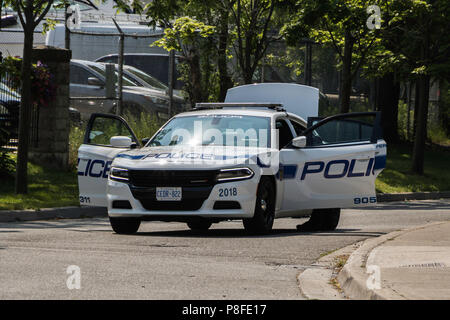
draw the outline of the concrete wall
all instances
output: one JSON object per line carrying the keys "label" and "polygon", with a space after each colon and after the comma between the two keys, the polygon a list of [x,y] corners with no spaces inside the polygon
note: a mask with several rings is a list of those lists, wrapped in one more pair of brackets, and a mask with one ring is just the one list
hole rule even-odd
{"label": "concrete wall", "polygon": [[56,98],[46,106],[39,106],[38,136],[37,145],[30,145],[30,159],[34,162],[38,163],[47,167],[52,167],[62,169],[68,169],[69,145],[69,133],[70,129],[69,116],[69,82],[71,51],[64,49],[42,46],[33,48],[33,62],[40,61],[48,66],[51,72],[54,76],[54,80],[57,86]]}

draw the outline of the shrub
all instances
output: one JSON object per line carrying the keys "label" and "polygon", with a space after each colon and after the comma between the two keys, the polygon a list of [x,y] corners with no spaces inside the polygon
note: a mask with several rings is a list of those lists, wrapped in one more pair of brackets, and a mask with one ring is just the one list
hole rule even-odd
{"label": "shrub", "polygon": [[142,112],[139,116],[134,116],[128,112],[123,116],[136,135],[139,140],[146,138],[152,137],[157,130],[163,125],[164,121],[159,120],[156,117],[149,113]]}
{"label": "shrub", "polygon": [[86,124],[72,124],[69,134],[69,167],[73,169],[77,168],[78,150],[79,148],[83,142],[84,135],[86,127]]}
{"label": "shrub", "polygon": [[4,151],[0,151],[0,177],[1,179],[5,179],[12,178],[14,174],[15,170],[15,162],[13,158],[8,153]]}
{"label": "shrub", "polygon": [[1,147],[2,146],[6,145],[9,139],[9,132],[5,129],[0,127],[0,178],[4,179],[12,177],[15,171],[15,161],[11,158],[9,154],[6,150],[2,150]]}

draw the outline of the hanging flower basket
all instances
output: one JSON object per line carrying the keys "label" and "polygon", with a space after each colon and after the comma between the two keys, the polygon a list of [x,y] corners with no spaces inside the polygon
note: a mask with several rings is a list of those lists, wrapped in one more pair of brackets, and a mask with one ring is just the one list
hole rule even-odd
{"label": "hanging flower basket", "polygon": [[[54,77],[47,65],[43,64],[39,61],[35,64],[32,64],[31,75],[31,93],[33,104],[40,106],[38,107],[47,106],[55,98],[57,87],[54,81]],[[18,57],[11,57],[11,56],[3,59],[2,63],[0,63],[0,76],[6,73],[8,73],[12,80],[15,88],[20,88],[21,82],[21,70],[22,58]]]}

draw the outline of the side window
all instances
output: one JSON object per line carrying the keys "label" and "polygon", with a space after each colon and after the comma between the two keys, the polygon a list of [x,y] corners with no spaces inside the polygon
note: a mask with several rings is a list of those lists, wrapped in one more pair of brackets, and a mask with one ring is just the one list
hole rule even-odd
{"label": "side window", "polygon": [[85,139],[85,144],[93,144],[97,145],[110,146],[110,141],[111,137],[116,136],[126,136],[130,137],[133,141],[137,142],[133,132],[131,130],[125,123],[118,118],[112,117],[101,117],[97,116],[91,120],[88,126],[88,130]]}
{"label": "side window", "polygon": [[287,122],[283,119],[277,119],[276,122],[276,129],[278,130],[279,136],[279,149],[281,149],[289,143],[293,138],[293,136],[290,128]]}
{"label": "side window", "polygon": [[75,65],[71,65],[70,68],[70,83],[88,85],[88,78],[93,76],[89,71],[85,70],[85,69]]}
{"label": "side window", "polygon": [[107,58],[103,58],[101,62],[108,63],[117,63],[117,59],[114,57],[105,57]]}
{"label": "side window", "polygon": [[306,127],[299,123],[293,120],[290,120],[291,123],[294,129],[297,136],[300,136],[302,133],[306,128]]}
{"label": "side window", "polygon": [[[340,118],[333,119],[324,123],[313,130],[307,135],[308,139],[308,146],[320,146],[334,144],[358,142],[365,142],[370,143],[374,132],[375,114],[370,114],[354,117],[344,116]],[[315,120],[317,124],[319,120]],[[312,124],[314,124],[313,120]]]}
{"label": "side window", "polygon": [[153,72],[150,71],[153,70],[155,63],[153,62],[151,57],[145,56],[130,56],[130,59],[132,59],[129,64],[136,67],[136,68],[141,70],[150,75],[155,76]]}

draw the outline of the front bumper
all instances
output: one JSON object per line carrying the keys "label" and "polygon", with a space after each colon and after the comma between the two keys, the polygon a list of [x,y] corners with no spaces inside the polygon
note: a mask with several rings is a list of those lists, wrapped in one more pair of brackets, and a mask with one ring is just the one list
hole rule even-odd
{"label": "front bumper", "polygon": [[[195,197],[196,192],[205,199],[196,204],[192,202],[199,200],[194,200],[186,199],[184,205],[175,203],[175,201],[156,201],[154,194],[150,191],[146,200],[136,198],[137,193],[129,184],[125,183],[108,180],[107,192],[108,212],[109,216],[114,217],[139,217],[143,219],[153,220],[183,220],[183,218],[195,217],[214,218],[220,219],[249,218],[253,217],[255,205],[258,182],[259,178],[255,176],[251,179],[233,182],[229,182],[219,183],[212,186],[208,196],[207,190],[196,191],[192,189],[183,187],[183,196]],[[219,209],[216,203],[225,201],[239,203],[240,209]],[[130,203],[132,209],[123,209],[113,208],[113,201],[125,201]],[[236,188],[236,192],[223,192],[223,188],[230,190],[230,188]]]}

